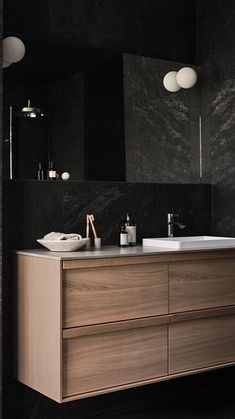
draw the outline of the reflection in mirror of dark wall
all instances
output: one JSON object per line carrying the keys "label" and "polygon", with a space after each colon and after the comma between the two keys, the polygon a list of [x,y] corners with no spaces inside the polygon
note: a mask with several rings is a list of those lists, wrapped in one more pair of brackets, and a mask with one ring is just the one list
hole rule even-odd
{"label": "reflection in mirror of dark wall", "polygon": [[126,181],[126,167],[124,121],[123,64],[123,58],[121,54],[107,63],[97,66],[88,69],[85,74],[85,106],[86,110],[85,123],[85,155],[86,169],[85,178],[89,180],[122,181]]}
{"label": "reflection in mirror of dark wall", "polygon": [[[27,179],[37,179],[38,162],[42,162],[46,172],[48,160],[55,161],[58,174],[68,170],[73,180],[125,180],[124,157],[124,134],[122,108],[122,56],[115,60],[116,55],[111,52],[90,48],[80,48],[76,46],[53,42],[22,36],[26,49],[25,59],[5,70],[4,75],[4,138],[9,139],[9,105],[20,106],[30,98],[35,106],[39,104],[46,110],[47,117],[43,125],[32,121],[19,122],[17,117],[13,119],[14,137],[14,178]],[[4,143],[4,177],[9,178],[9,143]],[[88,145],[85,147],[85,139]],[[105,160],[106,164],[101,163]]]}
{"label": "reflection in mirror of dark wall", "polygon": [[84,168],[85,164],[84,159],[84,116],[85,112],[84,103],[84,73],[80,72],[58,80],[48,84],[48,128],[49,132],[48,141],[48,153],[50,160],[55,161],[56,165],[56,169],[59,174],[67,171],[71,174],[71,179],[84,180]]}
{"label": "reflection in mirror of dark wall", "polygon": [[[8,126],[8,109],[10,105],[19,105],[29,99],[36,105],[46,110],[47,117],[44,132],[37,124],[26,122],[18,129],[18,121],[15,130],[14,145],[15,177],[23,179],[37,179],[38,162],[43,162],[45,170],[49,160],[55,161],[58,173],[69,172],[73,180],[127,181],[131,182],[192,183],[199,182],[199,141],[198,122],[200,110],[200,84],[189,91],[181,91],[173,94],[165,90],[162,83],[164,75],[170,70],[178,70],[183,64],[129,54],[116,54],[92,48],[81,48],[71,45],[31,38],[22,36],[27,51],[24,60],[4,70],[4,130],[6,139]],[[8,174],[7,154],[9,150],[5,144],[4,152],[5,168],[4,173],[6,179]]]}
{"label": "reflection in mirror of dark wall", "polygon": [[18,81],[17,80],[9,82],[6,77],[6,73],[4,73],[4,80],[3,91],[4,95],[3,108],[3,175],[5,179],[9,178],[9,109],[13,104],[13,173],[15,178],[30,179],[37,179],[38,162],[46,163],[48,158],[47,145],[48,132],[47,129],[47,118],[22,118],[16,115],[17,109],[27,104],[27,100],[30,99],[32,104],[41,108],[47,112],[47,94],[45,85],[42,83],[37,83]]}

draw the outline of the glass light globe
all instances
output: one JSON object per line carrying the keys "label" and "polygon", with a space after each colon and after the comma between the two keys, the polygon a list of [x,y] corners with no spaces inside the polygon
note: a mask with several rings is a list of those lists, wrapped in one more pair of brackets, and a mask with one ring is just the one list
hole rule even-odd
{"label": "glass light globe", "polygon": [[25,53],[25,46],[23,42],[18,38],[13,36],[12,36],[5,38],[3,41],[3,60],[6,62],[10,63],[14,63],[19,61],[24,57]]}
{"label": "glass light globe", "polygon": [[166,74],[163,80],[163,84],[166,89],[167,90],[171,92],[176,92],[180,90],[181,88],[177,82],[176,78],[177,72],[175,71],[171,71]]}
{"label": "glass light globe", "polygon": [[12,63],[8,62],[4,60],[3,59],[3,63],[1,64],[3,64],[3,68],[5,68],[9,67]]}
{"label": "glass light globe", "polygon": [[196,84],[197,78],[197,74],[195,70],[189,67],[184,67],[178,71],[176,78],[178,85],[183,88],[188,89],[192,87]]}

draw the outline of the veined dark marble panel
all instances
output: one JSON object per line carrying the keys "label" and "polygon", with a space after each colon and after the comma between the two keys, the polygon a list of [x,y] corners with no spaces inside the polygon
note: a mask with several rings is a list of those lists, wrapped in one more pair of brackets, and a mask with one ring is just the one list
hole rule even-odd
{"label": "veined dark marble panel", "polygon": [[121,220],[125,217],[127,210],[131,212],[137,224],[137,240],[140,244],[143,237],[161,237],[167,235],[167,212],[178,212],[184,221],[187,227],[184,232],[184,235],[210,233],[211,225],[210,213],[211,205],[211,189],[209,185],[202,186],[198,185],[169,185],[118,183],[107,183],[87,182],[78,184],[74,183],[66,193],[64,201],[64,207],[65,227],[66,231],[81,231],[84,235],[85,227],[85,217],[86,213],[92,213],[95,215],[98,234],[101,237],[104,244],[117,244],[119,228]]}
{"label": "veined dark marble panel", "polygon": [[[0,215],[0,270],[0,417],[2,417],[2,394],[3,390],[2,383],[2,194],[2,162],[3,156],[2,143],[0,149]],[[0,74],[0,108],[1,116],[3,113],[3,103],[2,72],[2,50],[0,56],[0,67],[1,65]],[[0,34],[2,38],[2,20],[3,4],[2,0],[0,0]],[[0,134],[1,138],[3,137],[2,126],[2,118],[0,124]]]}
{"label": "veined dark marble panel", "polygon": [[120,223],[125,216],[127,211],[131,212],[137,223],[137,235],[139,244],[143,237],[165,236],[167,232],[167,213],[172,211],[180,214],[187,224],[187,229],[184,233],[199,235],[210,231],[211,203],[211,187],[207,185],[177,185],[124,183],[114,182],[79,182],[45,181],[41,182],[35,181],[5,181],[5,209],[4,216],[9,229],[5,231],[5,246],[9,249],[26,248],[38,246],[35,240],[50,231],[60,230],[69,232],[78,231],[85,235],[85,217],[88,212],[95,215],[98,234],[102,237],[105,244],[117,244]]}
{"label": "veined dark marble panel", "polygon": [[191,91],[183,89],[175,93],[168,92],[163,85],[163,79],[166,73],[174,70],[178,71],[184,64],[168,62],[157,59],[124,54],[125,112],[127,181],[134,182],[186,183],[199,181],[199,134],[198,127],[200,111],[200,103],[197,84]]}
{"label": "veined dark marble panel", "polygon": [[198,18],[198,58],[199,62],[203,62],[202,70],[203,78],[205,82],[202,89],[203,113],[204,122],[203,129],[204,142],[209,145],[210,149],[211,165],[211,180],[215,185],[213,188],[213,234],[235,236],[235,167],[234,163],[235,159],[235,51],[234,47],[235,37],[235,1],[227,0],[223,2],[219,0],[207,0],[209,1],[198,0]]}
{"label": "veined dark marble panel", "polygon": [[234,165],[235,157],[235,71],[233,79],[220,79],[211,86],[212,91],[211,122],[211,162],[213,183],[224,183],[229,186],[234,185],[235,179],[235,163]]}
{"label": "veined dark marble panel", "polygon": [[221,184],[219,185],[214,185],[213,188],[213,234],[218,235],[231,237],[235,237],[235,185],[231,186]]}

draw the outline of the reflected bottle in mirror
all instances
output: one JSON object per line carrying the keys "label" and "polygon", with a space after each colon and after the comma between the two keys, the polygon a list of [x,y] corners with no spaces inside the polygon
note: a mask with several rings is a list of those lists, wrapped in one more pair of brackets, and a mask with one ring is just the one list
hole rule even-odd
{"label": "reflected bottle in mirror", "polygon": [[42,163],[38,163],[38,177],[37,175],[38,180],[44,180],[44,172]]}
{"label": "reflected bottle in mirror", "polygon": [[48,166],[48,172],[47,179],[50,180],[55,180],[57,179],[57,175],[55,167],[55,163],[53,161],[49,161]]}

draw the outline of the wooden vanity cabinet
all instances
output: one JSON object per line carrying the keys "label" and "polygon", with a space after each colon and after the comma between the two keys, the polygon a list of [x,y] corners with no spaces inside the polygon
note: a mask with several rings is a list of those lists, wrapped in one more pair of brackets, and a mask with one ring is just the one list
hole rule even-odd
{"label": "wooden vanity cabinet", "polygon": [[167,375],[167,324],[151,324],[147,320],[141,324],[137,321],[133,323],[128,321],[123,324],[116,325],[116,331],[111,324],[103,330],[98,330],[95,334],[95,325],[84,334],[75,336],[63,340],[63,397],[68,397],[75,394],[82,394],[104,389],[121,389],[126,386],[133,386],[133,383],[145,383],[149,380]]}
{"label": "wooden vanity cabinet", "polygon": [[167,375],[168,353],[168,263],[165,256],[147,257],[116,258],[62,261],[23,255],[17,255],[16,296],[16,376],[18,380],[59,402],[67,401],[140,385]]}
{"label": "wooden vanity cabinet", "polygon": [[94,268],[76,268],[70,269],[67,263],[68,269],[63,269],[63,302],[62,306],[63,314],[63,328],[104,323],[167,314],[168,312],[168,263],[143,263],[143,264],[103,266]]}
{"label": "wooden vanity cabinet", "polygon": [[15,374],[18,380],[60,403],[155,382],[206,370],[235,364],[235,251],[218,251],[217,252],[179,253],[93,259],[77,259],[65,260],[18,253],[16,257],[17,268],[15,294],[16,343]]}
{"label": "wooden vanity cabinet", "polygon": [[235,362],[235,308],[226,310],[215,310],[210,313],[199,312],[196,317],[188,315],[186,321],[174,316],[169,328],[169,374],[174,374],[201,369],[213,366]]}
{"label": "wooden vanity cabinet", "polygon": [[235,258],[231,258],[223,257],[212,258],[207,260],[192,260],[172,262],[169,267],[169,309],[171,313],[205,309],[223,306],[235,305]]}

